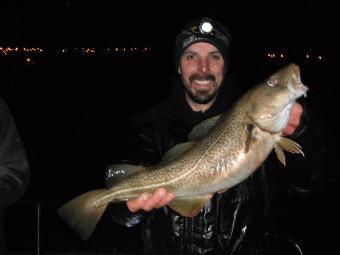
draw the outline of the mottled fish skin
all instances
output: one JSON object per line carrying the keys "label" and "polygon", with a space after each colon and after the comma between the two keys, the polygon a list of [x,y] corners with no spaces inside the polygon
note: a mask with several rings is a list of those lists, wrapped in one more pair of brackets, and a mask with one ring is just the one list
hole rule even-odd
{"label": "mottled fish skin", "polygon": [[308,88],[301,83],[299,67],[292,63],[275,73],[265,81],[250,89],[226,112],[221,115],[208,134],[186,146],[176,157],[166,159],[154,166],[148,167],[141,167],[141,170],[117,183],[108,189],[90,191],[75,198],[64,205],[58,211],[59,215],[85,240],[92,234],[108,203],[133,199],[139,197],[142,192],[153,192],[158,188],[162,187],[175,194],[175,199],[169,206],[184,216],[192,217],[196,215],[215,192],[226,190],[243,181],[260,166],[274,147],[280,161],[285,164],[283,150],[295,153],[302,153],[301,149],[295,142],[281,138],[281,132],[287,123],[290,110],[296,99],[306,93]]}

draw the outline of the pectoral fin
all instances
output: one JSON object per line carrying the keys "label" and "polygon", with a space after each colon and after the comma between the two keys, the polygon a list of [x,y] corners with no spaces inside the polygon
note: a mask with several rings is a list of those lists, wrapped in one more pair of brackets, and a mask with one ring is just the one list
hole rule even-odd
{"label": "pectoral fin", "polygon": [[276,143],[274,145],[274,149],[278,159],[283,165],[284,166],[286,166],[286,162],[284,153],[280,146]]}
{"label": "pectoral fin", "polygon": [[251,144],[255,141],[255,133],[254,129],[255,125],[253,123],[249,123],[245,126],[245,130],[247,133],[247,139],[245,145],[245,153],[248,153],[250,149]]}
{"label": "pectoral fin", "polygon": [[213,194],[208,194],[208,195],[196,197],[177,198],[169,204],[170,208],[182,215],[182,216],[187,217],[193,217],[197,215],[211,198]]}
{"label": "pectoral fin", "polygon": [[304,157],[304,154],[299,144],[289,139],[284,137],[280,137],[280,139],[274,145],[274,149],[280,162],[285,166],[286,166],[286,162],[283,150],[291,153],[295,153],[302,154]]}

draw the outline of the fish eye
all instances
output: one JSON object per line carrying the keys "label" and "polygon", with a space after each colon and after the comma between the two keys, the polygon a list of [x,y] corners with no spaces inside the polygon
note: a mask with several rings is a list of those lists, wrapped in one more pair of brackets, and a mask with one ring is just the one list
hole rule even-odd
{"label": "fish eye", "polygon": [[271,87],[274,87],[279,85],[278,80],[273,78],[269,78],[267,81],[267,85]]}

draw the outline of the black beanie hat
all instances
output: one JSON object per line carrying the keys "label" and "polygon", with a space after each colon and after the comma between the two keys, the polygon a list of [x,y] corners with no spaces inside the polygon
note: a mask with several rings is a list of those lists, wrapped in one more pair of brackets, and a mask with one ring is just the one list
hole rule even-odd
{"label": "black beanie hat", "polygon": [[175,67],[177,70],[180,60],[183,53],[191,44],[199,42],[204,42],[209,43],[215,46],[219,51],[223,57],[225,65],[225,71],[228,71],[229,65],[229,48],[231,39],[231,35],[228,29],[224,26],[216,21],[209,18],[201,18],[203,19],[193,21],[186,24],[184,28],[177,36],[175,46],[174,59],[175,63]]}

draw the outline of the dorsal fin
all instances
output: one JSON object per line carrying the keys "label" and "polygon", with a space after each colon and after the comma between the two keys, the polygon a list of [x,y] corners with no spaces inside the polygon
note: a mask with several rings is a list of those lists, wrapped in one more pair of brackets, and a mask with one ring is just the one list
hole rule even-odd
{"label": "dorsal fin", "polygon": [[205,137],[216,124],[216,123],[220,118],[222,114],[213,117],[205,120],[194,126],[188,136],[188,142],[178,144],[169,149],[163,156],[161,160],[163,162],[172,160],[173,159],[187,151],[194,145],[196,141]]}
{"label": "dorsal fin", "polygon": [[193,141],[201,139],[207,135],[216,124],[217,122],[220,118],[222,114],[220,114],[213,117],[207,119],[194,126],[191,132],[189,133],[188,138],[189,141]]}
{"label": "dorsal fin", "polygon": [[195,143],[196,142],[184,142],[186,143],[181,143],[174,146],[167,151],[163,156],[161,160],[162,162],[169,161],[173,159],[182,154],[191,148]]}

